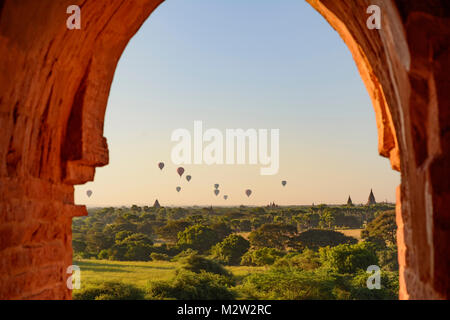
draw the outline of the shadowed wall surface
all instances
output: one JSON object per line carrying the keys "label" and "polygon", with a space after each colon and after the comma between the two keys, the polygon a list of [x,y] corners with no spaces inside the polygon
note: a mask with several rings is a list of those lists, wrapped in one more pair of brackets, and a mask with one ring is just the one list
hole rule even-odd
{"label": "shadowed wall surface", "polygon": [[[71,294],[66,285],[66,268],[72,264],[71,231],[72,217],[86,215],[86,207],[73,205],[73,186],[94,180],[95,168],[108,164],[108,148],[103,133],[103,122],[110,86],[118,60],[128,42],[161,1],[147,0],[74,0],[68,1],[0,0],[0,127],[2,131],[0,138],[0,299],[71,299]],[[393,169],[401,171],[402,182],[397,191],[397,214],[400,273],[400,299],[450,298],[450,214],[446,204],[450,203],[450,98],[449,94],[450,46],[450,6],[446,0],[423,1],[391,0],[355,1],[307,0],[338,32],[349,48],[372,100],[376,116],[379,138],[379,154],[390,158]],[[82,13],[82,30],[67,30],[66,25],[66,8],[73,4],[79,5]],[[366,25],[367,7],[372,4],[380,5],[382,24],[380,30],[369,30]]]}

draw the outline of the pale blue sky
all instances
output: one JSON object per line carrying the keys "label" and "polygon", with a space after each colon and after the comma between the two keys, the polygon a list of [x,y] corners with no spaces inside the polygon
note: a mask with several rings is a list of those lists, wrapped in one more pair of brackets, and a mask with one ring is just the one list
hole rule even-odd
{"label": "pale blue sky", "polygon": [[[376,124],[373,108],[350,53],[338,35],[319,14],[304,1],[296,0],[167,0],[152,14],[129,44],[119,62],[112,86],[106,114],[104,135],[108,139],[111,165],[97,170],[95,182],[76,187],[76,202],[90,205],[152,204],[157,197],[163,205],[211,205],[266,204],[271,201],[283,204],[344,203],[350,193],[354,202],[365,202],[372,187],[378,201],[395,201],[395,187],[400,183],[399,174],[391,170],[388,159],[378,157]],[[174,144],[170,139],[171,132],[179,127],[193,130],[193,120],[202,120],[206,128],[255,128],[280,128],[280,170],[277,176],[259,176],[259,166],[185,165],[186,173],[193,176],[190,183],[175,174],[176,166],[170,162],[170,152]],[[221,194],[216,198],[213,193],[213,183],[221,184]],[[161,172],[156,165],[160,161],[166,162],[166,168]],[[249,199],[243,194],[248,187],[254,191]],[[288,185],[282,189],[280,180],[288,180]],[[89,198],[84,194],[89,188],[94,194]],[[229,194],[229,200],[223,201],[222,194]],[[183,188],[179,194],[174,189],[179,185]]]}

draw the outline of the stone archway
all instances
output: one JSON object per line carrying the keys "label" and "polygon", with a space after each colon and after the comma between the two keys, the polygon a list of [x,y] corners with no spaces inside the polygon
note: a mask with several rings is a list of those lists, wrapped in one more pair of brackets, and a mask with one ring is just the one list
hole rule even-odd
{"label": "stone archway", "polygon": [[[162,0],[22,0],[0,0],[0,127],[2,131],[0,137],[0,299],[70,299],[71,295],[66,286],[66,267],[72,264],[71,229],[72,217],[86,214],[86,207],[73,205],[73,185],[93,180],[96,167],[108,164],[107,142],[103,135],[103,120],[110,87],[118,60],[128,42]],[[450,298],[450,212],[446,206],[450,201],[450,98],[448,89],[450,80],[450,6],[446,0],[415,2],[404,0],[307,0],[338,32],[349,47],[373,102],[378,126],[380,154],[390,158],[393,169],[401,171],[402,182],[397,191],[397,213],[400,274],[400,299]],[[66,27],[66,7],[77,3],[82,9],[82,29],[70,31]],[[372,4],[379,5],[382,11],[382,26],[380,30],[368,30],[366,8]]]}

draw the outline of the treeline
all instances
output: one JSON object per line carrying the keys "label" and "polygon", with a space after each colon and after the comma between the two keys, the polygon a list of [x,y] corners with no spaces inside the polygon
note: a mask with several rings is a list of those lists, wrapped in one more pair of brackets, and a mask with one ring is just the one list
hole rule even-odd
{"label": "treeline", "polygon": [[188,248],[204,253],[233,233],[250,233],[248,239],[252,248],[269,247],[281,250],[290,249],[300,250],[305,247],[315,247],[320,238],[324,238],[323,245],[344,243],[351,240],[329,231],[338,228],[360,228],[372,220],[378,213],[393,209],[391,205],[381,205],[357,207],[318,205],[320,206],[277,208],[249,208],[245,207],[235,208],[157,208],[132,206],[131,208],[106,208],[90,210],[88,217],[75,218],[73,222],[73,246],[75,254],[82,258],[95,258],[117,260],[133,260],[144,261],[151,260],[151,253],[166,255],[172,257]]}

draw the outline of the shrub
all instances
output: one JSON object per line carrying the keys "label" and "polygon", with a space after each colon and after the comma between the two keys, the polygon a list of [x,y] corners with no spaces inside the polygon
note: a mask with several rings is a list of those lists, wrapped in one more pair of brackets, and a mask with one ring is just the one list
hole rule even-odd
{"label": "shrub", "polygon": [[125,259],[125,255],[127,251],[127,247],[123,245],[114,244],[111,248],[107,250],[110,261],[111,260],[123,261],[127,259]]}
{"label": "shrub", "polygon": [[191,255],[197,255],[198,253],[199,252],[190,248],[189,248],[182,251],[176,255],[171,259],[173,262],[178,261],[181,259]]}
{"label": "shrub", "polygon": [[300,270],[293,271],[285,269],[274,269],[263,273],[255,273],[245,278],[243,284],[235,289],[240,294],[240,298],[247,299],[280,300],[296,300],[319,299],[335,299],[334,291],[336,287],[335,279],[330,275],[323,272],[300,271]]}
{"label": "shrub", "polygon": [[241,261],[241,265],[254,266],[258,266],[271,265],[278,259],[283,256],[283,252],[273,248],[268,248],[266,247],[258,249],[249,251],[243,255]]}
{"label": "shrub", "polygon": [[309,249],[305,249],[302,253],[291,253],[279,259],[274,263],[274,267],[279,268],[287,268],[291,269],[293,268],[301,270],[314,270],[321,266],[320,257],[318,253],[314,251]]}
{"label": "shrub", "polygon": [[167,299],[190,300],[231,300],[235,298],[235,294],[227,287],[227,279],[221,275],[205,272],[196,273],[185,270],[176,274],[175,278],[169,281],[161,281],[149,283],[148,293],[151,298],[156,299]]}
{"label": "shrub", "polygon": [[192,254],[180,260],[182,270],[187,270],[196,273],[207,272],[220,275],[231,278],[232,274],[228,271],[219,263],[215,261],[195,254]]}
{"label": "shrub", "polygon": [[80,290],[74,290],[73,295],[73,299],[78,300],[140,300],[144,299],[145,292],[133,285],[119,282],[105,281],[103,282],[98,282],[92,283]]}
{"label": "shrub", "polygon": [[153,245],[153,241],[146,235],[141,233],[134,233],[130,235],[126,236],[127,235],[122,235],[125,236],[122,240],[118,241],[116,241],[116,243],[121,244],[130,245],[128,246],[139,245],[146,245],[151,246]]}
{"label": "shrub", "polygon": [[103,249],[103,250],[100,251],[98,255],[98,258],[101,259],[107,259],[109,258],[109,254],[108,250]]}
{"label": "shrub", "polygon": [[180,253],[181,249],[177,246],[165,243],[160,244],[162,245],[152,247],[152,252],[160,253],[161,254],[165,254],[168,256],[174,256]]}
{"label": "shrub", "polygon": [[351,291],[351,299],[372,300],[397,300],[398,298],[399,283],[398,282],[398,272],[391,272],[381,271],[380,280],[381,289],[372,289],[372,290],[367,287],[367,278],[372,275],[362,270],[360,270],[357,274],[351,281],[352,288]]}
{"label": "shrub", "polygon": [[156,261],[165,261],[169,260],[169,256],[166,254],[159,253],[155,252],[152,252],[150,255],[151,260]]}
{"label": "shrub", "polygon": [[377,250],[377,255],[379,260],[380,266],[381,267],[385,270],[390,271],[398,271],[399,269],[397,245],[392,245],[394,246],[389,246],[387,247],[383,250]]}

